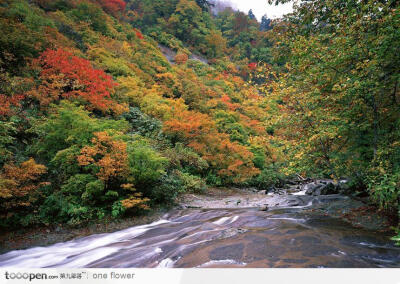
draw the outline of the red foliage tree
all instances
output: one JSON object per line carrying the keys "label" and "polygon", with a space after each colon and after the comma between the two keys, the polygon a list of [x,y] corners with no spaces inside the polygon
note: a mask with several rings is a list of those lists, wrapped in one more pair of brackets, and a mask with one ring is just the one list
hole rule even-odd
{"label": "red foliage tree", "polygon": [[251,70],[255,70],[257,67],[257,63],[256,62],[252,62],[248,64],[248,68]]}
{"label": "red foliage tree", "polygon": [[135,33],[137,37],[137,38],[142,39],[144,39],[144,37],[142,33],[140,31],[135,29]]}
{"label": "red foliage tree", "polygon": [[104,10],[114,16],[117,16],[124,11],[126,7],[126,3],[122,0],[99,0],[100,5],[102,6]]}
{"label": "red foliage tree", "polygon": [[76,99],[84,102],[89,110],[96,109],[106,112],[112,110],[118,113],[122,112],[123,107],[110,99],[110,94],[117,84],[113,81],[112,77],[108,75],[102,70],[95,69],[88,60],[75,56],[71,53],[61,49],[55,50],[48,49],[44,51],[36,62],[41,69],[40,75],[41,85],[35,90],[30,93],[39,100],[40,104],[45,106],[61,98]]}
{"label": "red foliage tree", "polygon": [[221,100],[222,103],[228,107],[228,109],[234,111],[240,107],[240,104],[234,103],[232,103],[232,101],[230,97],[226,95],[223,95],[220,100]]}
{"label": "red foliage tree", "polygon": [[0,94],[0,116],[9,116],[13,115],[13,107],[19,107],[20,105],[20,101],[24,99],[24,95],[15,95],[9,96],[2,94]]}

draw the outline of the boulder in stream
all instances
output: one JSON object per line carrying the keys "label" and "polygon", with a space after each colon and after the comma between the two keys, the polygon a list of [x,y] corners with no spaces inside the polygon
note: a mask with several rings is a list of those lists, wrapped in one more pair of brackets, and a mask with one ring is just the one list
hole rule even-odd
{"label": "boulder in stream", "polygon": [[310,183],[306,184],[304,187],[305,193],[308,195],[318,196],[321,195],[326,195],[337,194],[339,190],[339,187],[332,182],[334,181],[320,180],[322,181],[317,181]]}

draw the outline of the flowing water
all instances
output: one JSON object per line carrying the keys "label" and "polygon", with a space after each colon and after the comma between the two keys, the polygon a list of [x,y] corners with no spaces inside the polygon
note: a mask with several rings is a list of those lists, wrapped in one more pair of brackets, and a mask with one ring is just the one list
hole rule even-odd
{"label": "flowing water", "polygon": [[12,251],[0,256],[0,267],[62,267],[67,268],[90,267],[104,268],[113,267],[123,268],[132,267],[179,267],[183,268],[204,267],[373,267],[400,267],[400,248],[394,246],[387,236],[377,232],[357,228],[339,219],[329,217],[313,212],[308,205],[272,209],[268,211],[262,211],[256,208],[220,209],[194,209],[174,210],[166,215],[160,220],[151,224],[131,228],[113,233],[94,235],[46,247],[38,247],[25,250]]}

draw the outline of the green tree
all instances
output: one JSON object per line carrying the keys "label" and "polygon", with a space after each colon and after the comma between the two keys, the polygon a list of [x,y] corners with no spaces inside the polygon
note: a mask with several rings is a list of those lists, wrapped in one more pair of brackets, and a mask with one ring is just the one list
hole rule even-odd
{"label": "green tree", "polygon": [[351,177],[361,183],[383,207],[397,208],[399,192],[396,182],[399,169],[398,131],[400,94],[399,90],[400,58],[400,15],[398,1],[322,1],[314,0],[302,2],[293,13],[275,26],[275,54],[286,58],[286,73],[279,75],[279,82],[273,95],[269,97],[271,105],[278,109],[273,115],[278,115],[279,119],[274,118],[286,141],[288,157],[292,157],[289,168],[295,172],[336,177]]}

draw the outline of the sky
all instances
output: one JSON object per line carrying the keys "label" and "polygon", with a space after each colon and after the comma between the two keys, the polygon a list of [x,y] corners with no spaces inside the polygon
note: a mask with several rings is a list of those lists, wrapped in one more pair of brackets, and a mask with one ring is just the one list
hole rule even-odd
{"label": "sky", "polygon": [[273,5],[269,5],[267,0],[230,0],[230,2],[235,4],[236,8],[246,13],[251,9],[259,21],[264,14],[267,14],[268,18],[276,18],[280,17],[285,14],[292,12],[293,3],[281,4],[277,6]]}

